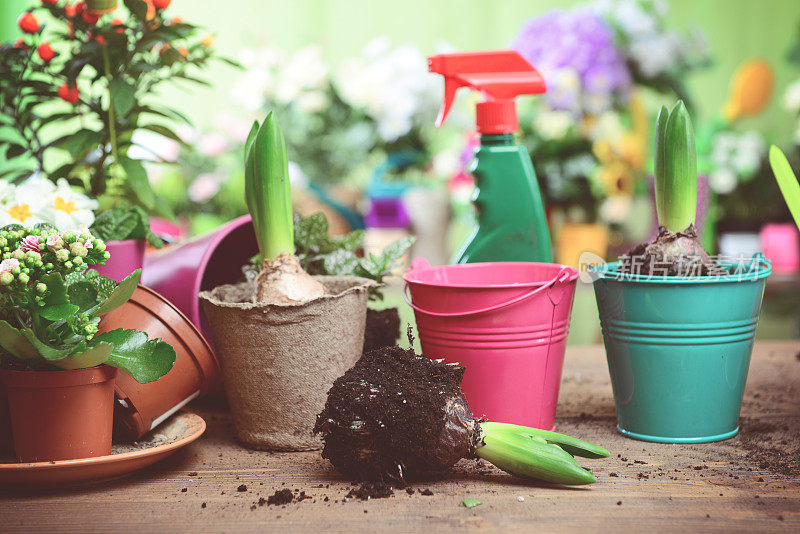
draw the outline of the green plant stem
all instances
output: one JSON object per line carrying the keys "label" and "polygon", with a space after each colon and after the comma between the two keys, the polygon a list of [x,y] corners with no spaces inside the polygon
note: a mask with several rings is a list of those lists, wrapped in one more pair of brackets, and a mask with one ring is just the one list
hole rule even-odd
{"label": "green plant stem", "polygon": [[[108,85],[108,95],[109,99],[108,112],[109,130],[111,149],[113,158],[112,169],[117,169],[119,164],[116,131],[115,114],[111,89],[112,77],[110,71],[110,63],[108,53],[107,44],[103,43],[102,48],[104,69],[104,73],[107,79]],[[102,168],[96,177],[97,179],[92,193],[96,195],[102,192],[101,182],[103,178]]]}

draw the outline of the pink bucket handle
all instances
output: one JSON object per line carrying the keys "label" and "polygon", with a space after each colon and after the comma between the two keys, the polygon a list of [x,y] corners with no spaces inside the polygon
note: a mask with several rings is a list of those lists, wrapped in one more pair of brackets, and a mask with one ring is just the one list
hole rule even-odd
{"label": "pink bucket handle", "polygon": [[458,317],[475,315],[504,308],[525,300],[547,289],[550,300],[556,305],[561,299],[563,292],[558,292],[554,291],[566,281],[570,278],[570,267],[562,267],[555,277],[544,284],[529,292],[522,295],[501,303],[478,309],[465,312],[454,312],[450,313],[434,312],[420,308],[412,303],[408,295],[409,286],[407,281],[405,284],[403,294],[405,302],[416,311],[429,315],[439,317]]}

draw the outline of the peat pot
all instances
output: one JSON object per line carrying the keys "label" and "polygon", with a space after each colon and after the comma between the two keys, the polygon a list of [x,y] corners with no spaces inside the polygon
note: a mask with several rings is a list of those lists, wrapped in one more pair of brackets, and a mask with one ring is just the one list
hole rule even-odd
{"label": "peat pot", "polygon": [[237,435],[241,442],[251,448],[269,450],[312,450],[321,448],[321,442],[313,433],[316,416],[322,411],[332,382],[354,365],[362,353],[368,291],[373,281],[353,276],[317,276],[330,293],[301,304],[269,305],[252,303],[256,288],[255,283],[224,285],[200,294],[222,370],[223,380]]}
{"label": "peat pot", "polygon": [[738,433],[738,420],[767,276],[771,273],[771,263],[759,254],[735,268],[733,274],[717,277],[674,277],[619,274],[619,262],[603,264],[590,269],[597,276],[594,284],[615,402],[619,432],[629,437],[647,441],[670,443],[700,443],[728,439]]}
{"label": "peat pot", "polygon": [[146,333],[150,339],[159,339],[168,343],[175,349],[176,359],[172,369],[157,381],[141,384],[124,372],[120,372],[116,382],[116,415],[120,430],[132,439],[139,439],[192,400],[206,394],[219,379],[219,367],[213,352],[206,341],[189,319],[162,296],[148,288],[140,285],[126,303],[104,316],[99,326],[101,332],[122,328],[135,328]]}
{"label": "peat pot", "polygon": [[107,366],[99,366],[86,369],[47,371],[17,371],[0,369],[0,376],[7,393],[15,451],[19,462],[40,462],[76,459],[108,455],[111,451],[114,399],[114,380],[118,373],[117,369]]}

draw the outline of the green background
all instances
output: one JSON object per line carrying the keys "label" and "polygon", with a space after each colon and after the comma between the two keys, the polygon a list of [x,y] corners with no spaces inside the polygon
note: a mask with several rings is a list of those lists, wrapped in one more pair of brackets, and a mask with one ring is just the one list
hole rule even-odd
{"label": "green background", "polygon": [[[303,0],[281,1],[249,0],[173,0],[168,12],[206,27],[216,35],[216,45],[223,54],[235,57],[243,47],[271,44],[289,51],[310,43],[320,43],[328,60],[336,61],[357,54],[365,43],[376,36],[388,35],[395,44],[414,41],[425,54],[434,51],[438,41],[447,41],[459,49],[485,49],[506,47],[526,20],[553,8],[574,6],[582,2],[563,0],[406,0],[402,2],[367,0]],[[730,76],[741,61],[753,57],[765,58],[776,70],[776,93],[769,107],[763,115],[742,125],[763,131],[768,140],[787,146],[794,119],[781,109],[781,95],[784,88],[799,75],[797,67],[786,62],[786,51],[797,36],[800,22],[800,0],[670,0],[669,20],[674,28],[688,30],[699,28],[705,32],[714,63],[710,68],[691,76],[688,82],[703,119],[710,118],[726,99]],[[212,89],[198,89],[189,94],[175,90],[163,93],[172,104],[191,114],[197,124],[210,125],[215,112],[230,106],[230,86],[237,73],[222,65],[216,65],[209,74],[216,86]],[[0,0],[0,39],[4,42],[17,38],[16,18],[23,8],[39,0]]]}

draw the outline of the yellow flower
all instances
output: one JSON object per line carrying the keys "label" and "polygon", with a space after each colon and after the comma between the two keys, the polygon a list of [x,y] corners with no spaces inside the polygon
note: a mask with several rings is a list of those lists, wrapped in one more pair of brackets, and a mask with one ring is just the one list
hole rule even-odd
{"label": "yellow flower", "polygon": [[738,67],[732,78],[728,100],[723,107],[723,116],[730,122],[744,117],[753,116],[761,112],[769,102],[772,93],[774,78],[773,71],[770,65],[765,60],[753,59],[744,62]]}
{"label": "yellow flower", "polygon": [[629,196],[633,194],[635,186],[634,177],[629,167],[622,162],[616,161],[599,168],[599,181],[603,186],[608,196],[616,196],[620,195]]}
{"label": "yellow flower", "polygon": [[30,205],[26,203],[24,204],[19,204],[11,206],[6,212],[11,218],[17,221],[21,224],[24,224],[29,218],[34,217],[30,210]]}

